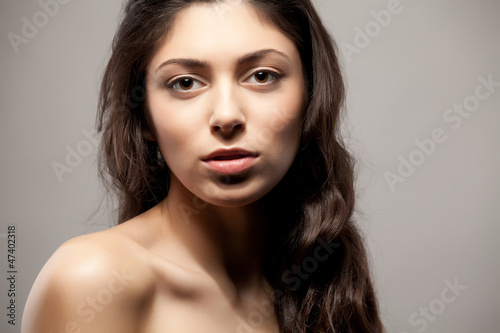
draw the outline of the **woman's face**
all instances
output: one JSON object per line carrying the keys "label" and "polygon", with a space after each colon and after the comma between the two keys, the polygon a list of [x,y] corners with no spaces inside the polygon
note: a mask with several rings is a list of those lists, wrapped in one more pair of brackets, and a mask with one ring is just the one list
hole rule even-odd
{"label": "woman's face", "polygon": [[197,4],[180,11],[166,37],[148,65],[147,74],[147,108],[152,121],[155,139],[171,172],[171,191],[177,187],[183,191],[188,191],[209,203],[220,206],[235,207],[252,203],[268,193],[283,177],[291,165],[297,152],[300,139],[304,85],[300,55],[293,42],[277,28],[264,22],[256,10],[240,1],[228,1],[217,5]]}

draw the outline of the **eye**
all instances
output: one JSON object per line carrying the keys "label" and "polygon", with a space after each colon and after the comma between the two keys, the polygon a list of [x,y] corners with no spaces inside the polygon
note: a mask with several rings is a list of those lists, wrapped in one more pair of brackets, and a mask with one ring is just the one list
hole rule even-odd
{"label": "eye", "polygon": [[247,82],[254,84],[262,85],[269,84],[281,78],[282,74],[277,72],[266,70],[259,70],[248,77]]}
{"label": "eye", "polygon": [[190,77],[183,77],[176,79],[171,82],[167,84],[167,87],[176,91],[183,92],[187,92],[195,90],[202,87],[203,85],[202,83],[195,79]]}

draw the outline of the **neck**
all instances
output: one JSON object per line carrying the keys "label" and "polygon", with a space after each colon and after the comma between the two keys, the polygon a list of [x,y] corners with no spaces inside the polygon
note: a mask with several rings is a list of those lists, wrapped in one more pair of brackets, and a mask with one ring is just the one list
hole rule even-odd
{"label": "neck", "polygon": [[175,240],[196,268],[205,272],[217,280],[229,281],[238,289],[251,289],[261,285],[263,280],[262,261],[266,232],[267,220],[259,203],[240,207],[222,207],[214,206],[202,201],[186,190],[181,190],[179,181],[173,180],[167,197],[162,203],[163,217],[169,233],[175,236]]}

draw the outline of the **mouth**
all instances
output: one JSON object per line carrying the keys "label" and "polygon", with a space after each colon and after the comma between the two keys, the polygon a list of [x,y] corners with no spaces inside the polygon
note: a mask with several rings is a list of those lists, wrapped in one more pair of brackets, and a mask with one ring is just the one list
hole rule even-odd
{"label": "mouth", "polygon": [[243,149],[237,148],[232,149],[220,149],[213,152],[201,160],[208,165],[210,169],[220,174],[224,174],[228,175],[241,173],[247,170],[253,165],[255,161],[258,156],[258,154],[247,151]]}

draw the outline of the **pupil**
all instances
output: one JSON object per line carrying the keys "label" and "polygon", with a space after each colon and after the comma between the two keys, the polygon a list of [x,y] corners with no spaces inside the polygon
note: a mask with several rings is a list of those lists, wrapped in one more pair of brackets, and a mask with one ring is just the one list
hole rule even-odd
{"label": "pupil", "polygon": [[264,72],[258,72],[256,75],[256,77],[257,81],[262,82],[263,82],[267,81],[268,77],[268,73]]}
{"label": "pupil", "polygon": [[180,81],[180,85],[182,89],[186,89],[186,90],[192,87],[193,85],[193,81],[190,79],[183,79]]}

